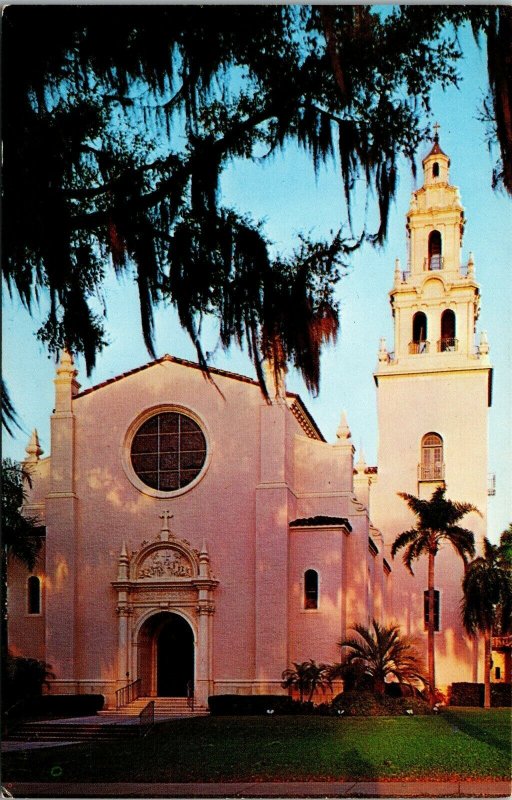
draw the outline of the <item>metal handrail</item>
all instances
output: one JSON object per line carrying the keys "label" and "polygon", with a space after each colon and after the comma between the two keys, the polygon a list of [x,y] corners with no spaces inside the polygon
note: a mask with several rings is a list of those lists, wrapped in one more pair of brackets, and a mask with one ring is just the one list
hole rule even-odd
{"label": "metal handrail", "polygon": [[126,705],[135,700],[140,696],[141,690],[141,678],[137,678],[137,679],[123,687],[115,691],[116,699],[116,709],[118,709],[125,705]]}
{"label": "metal handrail", "polygon": [[194,690],[193,683],[190,679],[187,683],[187,705],[192,712],[194,709],[195,698],[194,697]]}
{"label": "metal handrail", "polygon": [[428,257],[424,257],[424,270],[431,271],[438,271],[444,269],[444,256],[437,254],[433,254]]}
{"label": "metal handrail", "polygon": [[441,337],[437,342],[437,346],[438,352],[454,352],[458,350],[458,339],[454,337]]}
{"label": "metal handrail", "polygon": [[409,343],[409,354],[417,354],[428,353],[430,346],[430,342],[426,340],[421,340],[419,341],[413,341]]}
{"label": "metal handrail", "polygon": [[146,705],[142,710],[139,715],[139,724],[140,726],[139,731],[141,735],[146,735],[149,730],[154,726],[155,716],[155,701],[151,700]]}
{"label": "metal handrail", "polygon": [[432,465],[418,464],[418,480],[423,481],[428,481],[445,480],[445,463],[437,463]]}

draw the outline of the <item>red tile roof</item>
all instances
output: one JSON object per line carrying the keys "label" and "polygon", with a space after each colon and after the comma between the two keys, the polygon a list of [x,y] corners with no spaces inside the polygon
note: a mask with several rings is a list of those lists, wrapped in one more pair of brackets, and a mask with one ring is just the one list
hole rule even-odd
{"label": "red tile roof", "polygon": [[299,518],[289,523],[289,527],[317,527],[332,526],[345,527],[348,531],[352,531],[352,527],[347,518],[326,516],[322,515],[317,515],[317,516],[306,518]]}

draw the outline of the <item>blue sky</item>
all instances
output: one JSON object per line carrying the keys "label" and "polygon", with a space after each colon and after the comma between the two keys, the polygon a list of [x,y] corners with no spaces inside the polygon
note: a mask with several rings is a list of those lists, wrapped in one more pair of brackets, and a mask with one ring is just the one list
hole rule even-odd
{"label": "blue sky", "polygon": [[[475,254],[476,276],[482,292],[482,308],[476,331],[487,330],[494,372],[493,406],[490,410],[489,470],[496,473],[497,494],[489,499],[489,536],[494,539],[512,520],[512,483],[511,394],[512,354],[508,320],[512,303],[510,240],[510,198],[491,190],[492,158],[488,155],[483,124],[476,118],[487,85],[485,48],[479,51],[469,35],[463,37],[466,56],[459,69],[465,78],[460,90],[436,91],[432,107],[435,118],[440,124],[440,144],[451,159],[451,182],[459,187],[467,219],[462,257],[466,262],[470,250]],[[341,305],[341,330],[337,344],[326,348],[322,360],[322,376],[319,396],[311,399],[298,375],[288,375],[287,388],[299,392],[328,440],[333,442],[342,409],[346,409],[356,447],[362,443],[368,464],[376,464],[377,440],[376,394],[372,374],[376,364],[379,338],[386,335],[389,349],[393,348],[392,323],[388,299],[396,256],[406,263],[405,216],[414,184],[408,164],[401,164],[400,187],[391,213],[387,245],[379,251],[367,246],[355,255],[349,274],[340,281],[337,292]],[[316,179],[310,159],[291,146],[286,152],[260,164],[240,164],[223,174],[222,188],[226,203],[265,221],[265,228],[277,251],[286,252],[300,230],[320,236],[338,229],[347,216],[337,167],[323,168]],[[44,314],[44,298],[31,316],[4,292],[3,323],[3,373],[24,430],[13,437],[4,436],[3,455],[22,460],[30,431],[37,428],[45,454],[50,450],[49,419],[53,406],[54,362],[34,336]],[[79,378],[83,389],[150,360],[140,334],[137,297],[134,280],[127,276],[119,281],[112,277],[106,284],[110,346],[98,357],[97,367],[89,380],[82,362],[78,359]],[[195,351],[170,309],[162,308],[156,315],[156,351],[159,356],[167,353],[194,360]],[[212,361],[215,366],[251,375],[255,374],[247,356],[235,350],[225,354],[219,347]],[[418,154],[418,180],[421,180],[421,159],[429,150],[428,142]],[[214,350],[215,340],[213,336],[205,349]]]}

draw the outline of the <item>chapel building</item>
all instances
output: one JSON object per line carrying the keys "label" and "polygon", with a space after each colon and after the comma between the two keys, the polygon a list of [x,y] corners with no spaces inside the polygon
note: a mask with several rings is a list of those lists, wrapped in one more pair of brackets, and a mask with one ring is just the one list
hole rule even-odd
{"label": "chapel building", "polygon": [[[465,519],[479,542],[486,532],[487,468],[487,417],[492,375],[485,334],[475,350],[474,337],[480,298],[472,257],[462,266],[461,247],[465,220],[458,190],[449,183],[449,160],[436,141],[424,163],[424,185],[413,194],[407,218],[409,257],[405,272],[397,261],[390,297],[395,329],[394,353],[381,341],[376,372],[379,426],[378,468],[355,460],[351,433],[343,413],[334,443],[327,442],[299,396],[278,385],[267,403],[256,380],[212,367],[209,381],[197,364],[167,355],[81,392],[72,356],[63,352],[55,377],[55,407],[51,419],[51,454],[44,458],[35,433],[29,441],[26,464],[32,471],[33,485],[26,511],[38,516],[46,531],[42,556],[32,576],[15,564],[10,564],[9,639],[13,652],[46,660],[54,672],[51,693],[100,693],[113,708],[118,690],[137,680],[137,693],[145,697],[184,697],[192,694],[198,707],[206,706],[209,694],[282,693],[281,673],[295,661],[339,661],[339,643],[354,623],[397,621],[426,645],[424,595],[427,579],[421,559],[414,578],[389,554],[394,537],[415,523],[398,492],[404,491],[428,498],[437,485],[446,485],[448,498],[473,502],[483,514]],[[480,659],[459,624],[462,566],[448,551],[439,555],[436,585],[438,684],[477,679]]]}

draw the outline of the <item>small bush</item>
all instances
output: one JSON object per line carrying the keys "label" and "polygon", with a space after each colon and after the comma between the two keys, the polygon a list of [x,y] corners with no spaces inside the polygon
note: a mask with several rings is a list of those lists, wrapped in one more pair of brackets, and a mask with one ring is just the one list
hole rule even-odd
{"label": "small bush", "polygon": [[[456,706],[483,707],[484,701],[484,683],[459,682],[461,683],[452,683],[450,697],[450,706]],[[491,705],[495,707],[511,707],[512,683],[491,684]]]}
{"label": "small bush", "polygon": [[423,715],[432,713],[428,703],[419,698],[407,697],[391,697],[370,692],[360,692],[353,691],[341,693],[335,697],[332,704],[332,713],[337,714],[340,709],[350,716],[375,716],[404,715],[411,709],[414,715]]}

